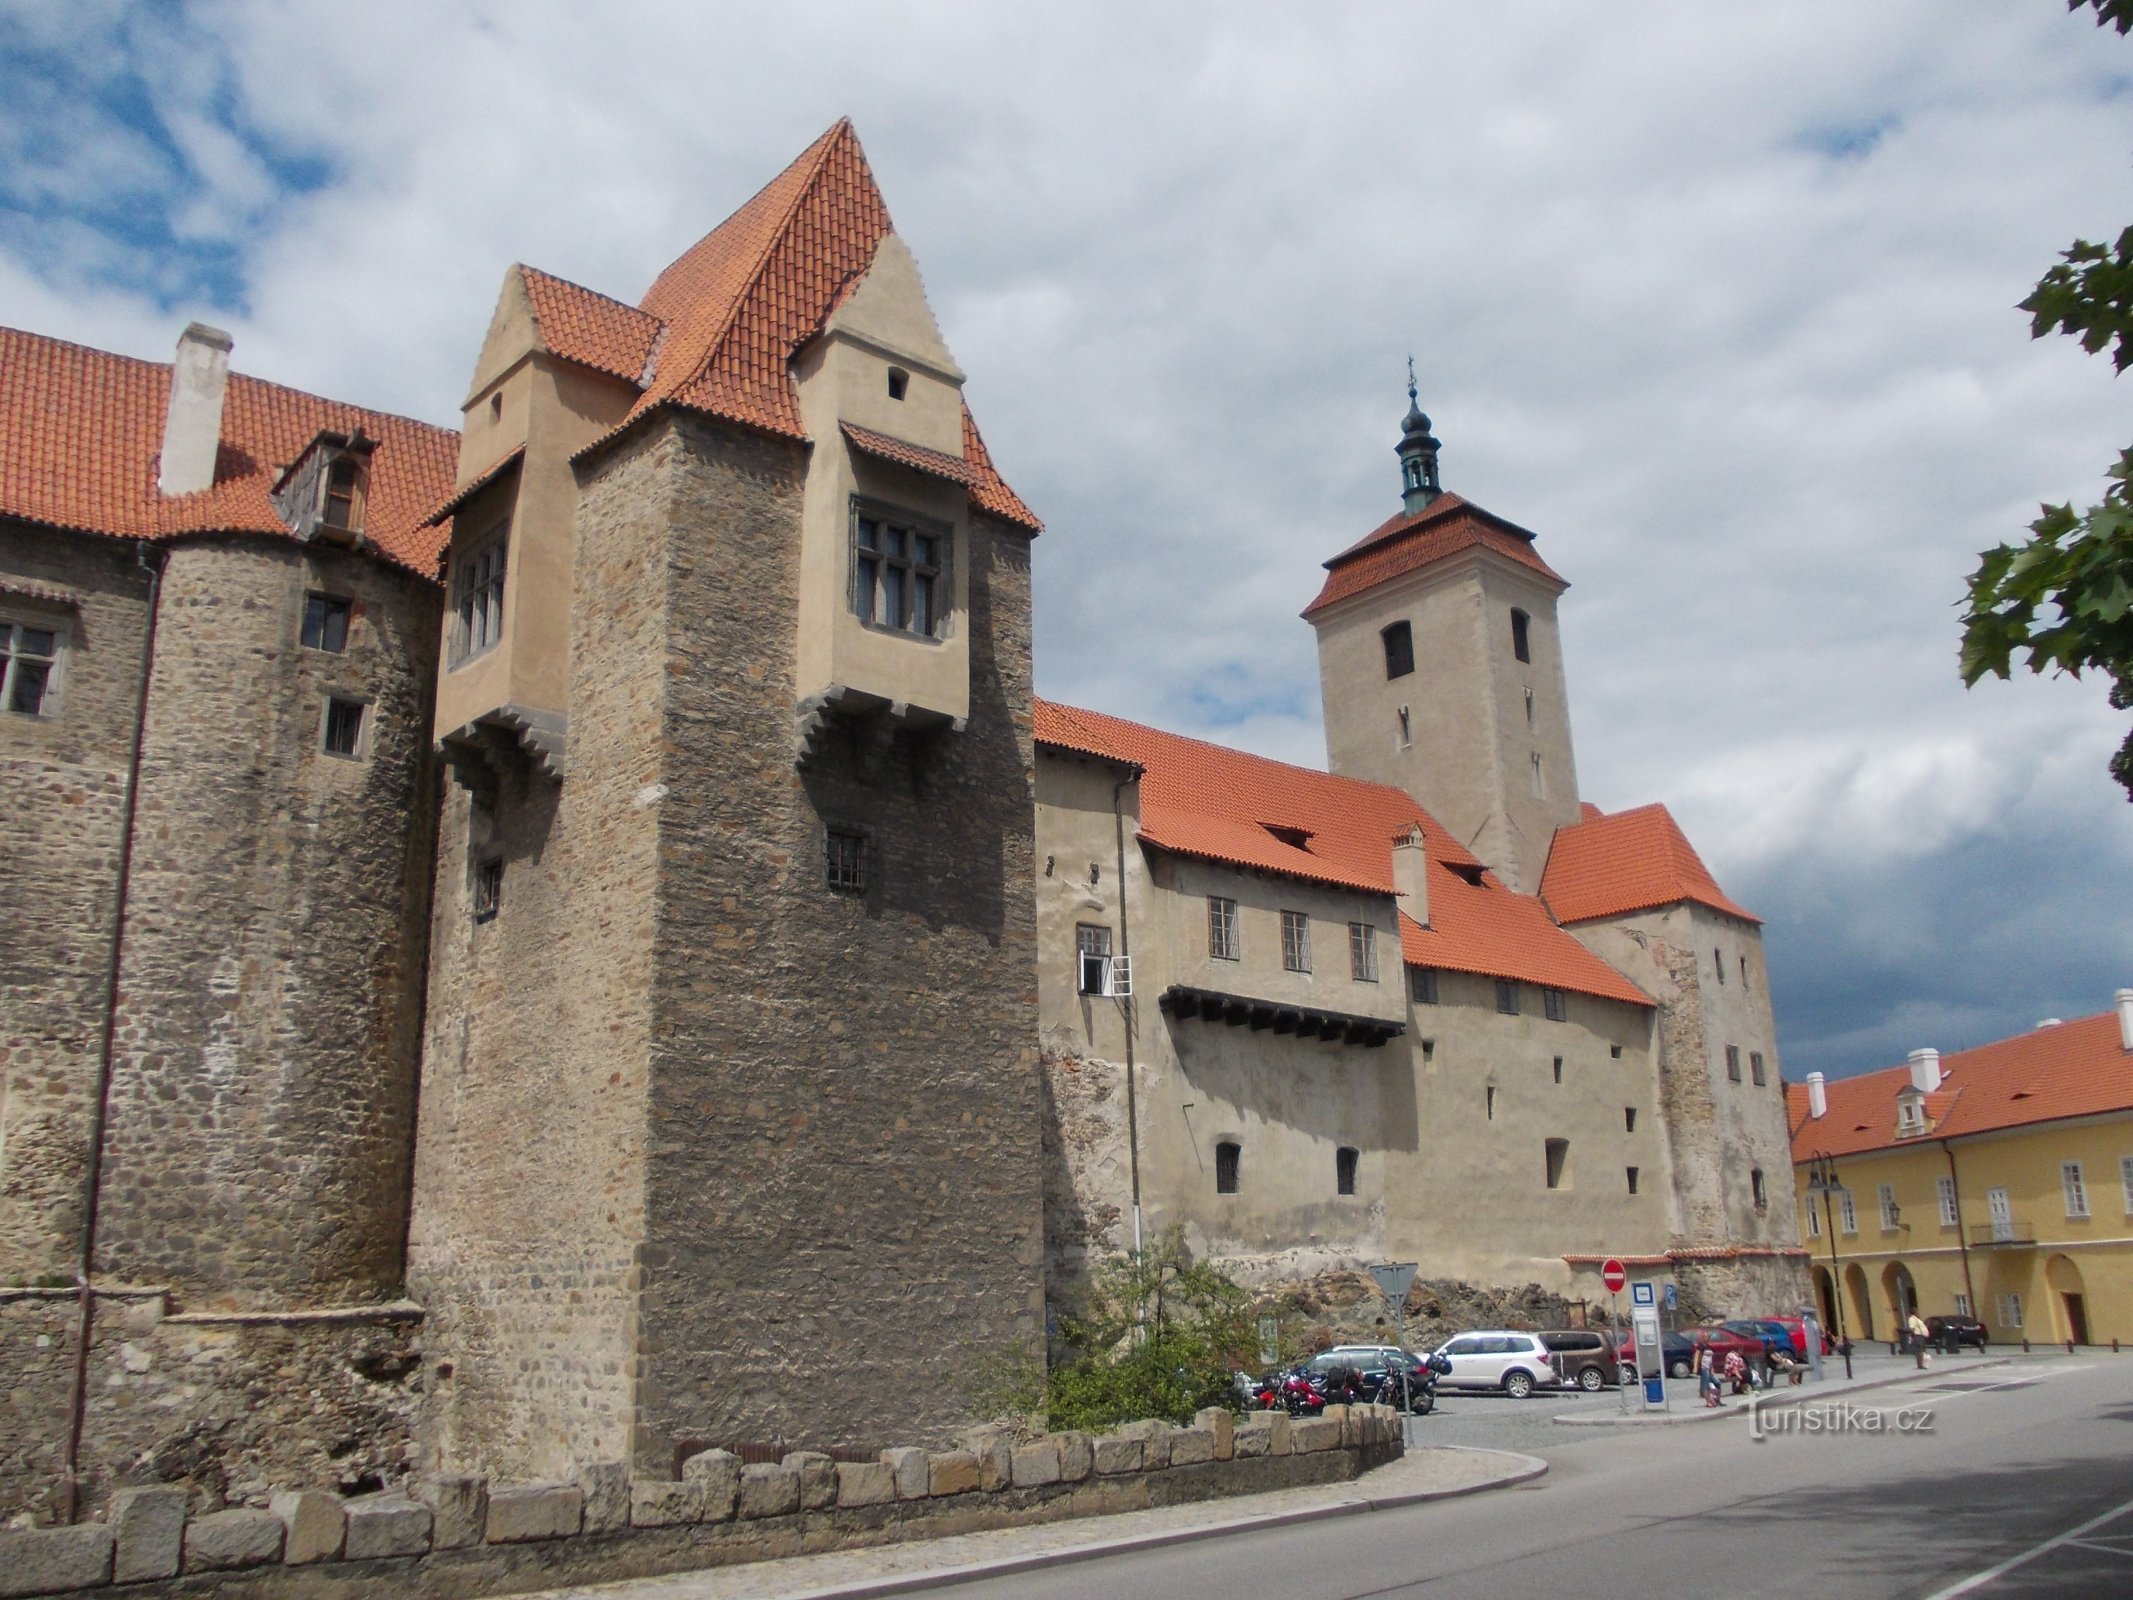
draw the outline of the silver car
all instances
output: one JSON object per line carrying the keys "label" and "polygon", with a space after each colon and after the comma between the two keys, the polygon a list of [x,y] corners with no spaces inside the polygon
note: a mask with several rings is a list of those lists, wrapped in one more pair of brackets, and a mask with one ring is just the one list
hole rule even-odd
{"label": "silver car", "polygon": [[1524,1398],[1538,1388],[1558,1388],[1561,1380],[1544,1345],[1534,1333],[1487,1330],[1461,1334],[1442,1345],[1437,1352],[1449,1360],[1451,1370],[1439,1377],[1439,1387],[1476,1390],[1498,1389],[1515,1398]]}

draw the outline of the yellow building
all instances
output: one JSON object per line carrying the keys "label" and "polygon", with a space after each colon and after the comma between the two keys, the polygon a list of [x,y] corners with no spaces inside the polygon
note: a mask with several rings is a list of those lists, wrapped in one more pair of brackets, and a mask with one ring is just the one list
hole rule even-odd
{"label": "yellow building", "polygon": [[1912,1051],[1907,1065],[1830,1083],[1817,1073],[1787,1088],[1802,1236],[1813,1257],[1816,1295],[1828,1324],[1863,1339],[1895,1339],[1908,1313],[1975,1315],[1995,1341],[2086,1344],[2133,1338],[2133,988],[2116,994],[2116,1010],[2070,1022],[2048,1021],[2026,1034],[1948,1056],[1931,1049]]}

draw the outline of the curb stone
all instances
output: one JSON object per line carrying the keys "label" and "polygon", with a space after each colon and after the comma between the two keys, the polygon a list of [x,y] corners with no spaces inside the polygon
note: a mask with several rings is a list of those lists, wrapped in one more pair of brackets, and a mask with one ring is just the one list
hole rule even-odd
{"label": "curb stone", "polygon": [[1512,1487],[1538,1479],[1550,1470],[1546,1460],[1522,1453],[1457,1446],[1433,1446],[1467,1455],[1494,1457],[1506,1463],[1498,1476],[1452,1487],[1396,1492],[1378,1496],[1354,1495],[1314,1507],[1238,1517],[1221,1522],[1108,1539],[1030,1555],[1005,1557],[927,1572],[915,1572],[808,1590],[789,1595],[784,1600],[863,1600],[999,1578],[1122,1554],[1202,1541],[1248,1531],[1257,1531],[1385,1510]]}
{"label": "curb stone", "polygon": [[[1910,1371],[1890,1377],[1850,1383],[1840,1388],[1816,1390],[1807,1388],[1751,1403],[1754,1410],[1766,1411],[1805,1404],[1837,1401],[1856,1394],[1880,1390],[1935,1377],[1990,1370],[2012,1364],[2011,1356],[1933,1371]],[[1556,1425],[1569,1427],[1678,1426],[1708,1423],[1750,1415],[1750,1403],[1713,1408],[1699,1408],[1678,1414],[1660,1413],[1603,1416],[1557,1415],[1550,1420]]]}

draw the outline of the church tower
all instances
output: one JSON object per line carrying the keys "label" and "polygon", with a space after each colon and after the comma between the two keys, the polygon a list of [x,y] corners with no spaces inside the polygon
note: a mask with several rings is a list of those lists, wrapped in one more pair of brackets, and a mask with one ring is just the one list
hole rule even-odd
{"label": "church tower", "polygon": [[1567,584],[1537,553],[1533,534],[1440,487],[1437,441],[1411,378],[1401,440],[1402,510],[1325,564],[1329,577],[1304,616],[1316,629],[1329,767],[1336,773],[1407,790],[1506,882],[1521,892],[1536,892],[1556,828],[1577,822],[1580,813],[1556,605]]}

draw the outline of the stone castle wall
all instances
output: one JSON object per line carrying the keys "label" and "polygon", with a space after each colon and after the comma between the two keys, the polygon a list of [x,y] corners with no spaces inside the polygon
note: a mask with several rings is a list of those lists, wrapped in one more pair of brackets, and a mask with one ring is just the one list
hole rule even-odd
{"label": "stone castle wall", "polygon": [[[428,712],[440,604],[433,585],[365,558],[282,542],[205,539],[172,547],[165,574],[144,750],[101,1203],[97,1272],[125,1284],[172,1286],[186,1310],[334,1305],[394,1297],[401,1284],[433,809]],[[357,606],[344,653],[302,649],[297,638],[308,589],[350,596]],[[320,721],[329,691],[368,699],[366,752],[350,761],[320,751]]]}
{"label": "stone castle wall", "polygon": [[[865,726],[834,733],[804,773],[795,770],[793,669],[798,615],[798,459],[789,449],[684,420],[659,445],[670,499],[659,896],[636,1461],[649,1466],[686,1438],[786,1436],[824,1444],[936,1437],[965,1418],[964,1393],[1008,1352],[1037,1353],[1042,1329],[1042,1213],[1036,1032],[1028,536],[973,517],[969,550],[969,726],[879,739]],[[825,886],[825,829],[833,825],[868,835],[866,893],[834,895]]]}
{"label": "stone castle wall", "polygon": [[[605,460],[579,511],[566,775],[559,785],[520,761],[482,802],[454,783],[447,794],[439,851],[432,943],[434,953],[410,1253],[410,1292],[427,1307],[431,1394],[421,1445],[426,1465],[532,1479],[569,1474],[579,1462],[627,1458],[637,1395],[636,1326],[658,855],[666,600],[660,448],[649,430]],[[499,909],[490,922],[473,920],[472,862],[492,854],[504,864]]]}
{"label": "stone castle wall", "polygon": [[0,907],[0,1197],[0,1283],[71,1277],[78,1250],[88,1139],[106,997],[126,779],[137,699],[148,578],[130,542],[0,524],[0,602],[12,604],[25,589],[55,598],[31,601],[22,614],[49,617],[66,639],[57,714],[36,720],[0,714],[0,852],[8,888]]}

